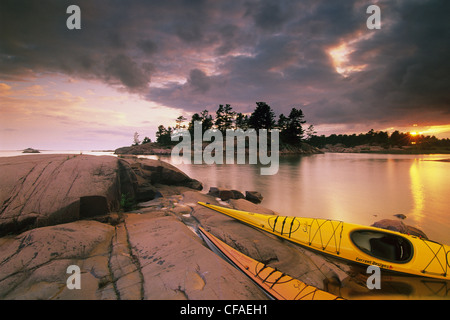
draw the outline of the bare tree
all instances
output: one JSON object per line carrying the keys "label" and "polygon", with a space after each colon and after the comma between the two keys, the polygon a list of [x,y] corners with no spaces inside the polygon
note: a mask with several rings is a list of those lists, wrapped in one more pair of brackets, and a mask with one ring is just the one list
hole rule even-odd
{"label": "bare tree", "polygon": [[134,135],[134,140],[133,138],[134,144],[132,145],[139,145],[140,143],[139,136],[138,132],[135,132]]}

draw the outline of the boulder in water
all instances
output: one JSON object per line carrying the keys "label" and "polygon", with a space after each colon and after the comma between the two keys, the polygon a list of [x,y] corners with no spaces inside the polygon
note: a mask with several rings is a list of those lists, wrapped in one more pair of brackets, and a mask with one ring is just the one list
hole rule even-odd
{"label": "boulder in water", "polygon": [[245,199],[256,204],[261,203],[262,199],[263,201],[263,197],[260,192],[254,191],[246,191],[246,194]]}
{"label": "boulder in water", "polygon": [[419,229],[405,224],[401,221],[389,219],[385,219],[378,221],[371,225],[374,227],[385,229],[398,232],[405,234],[408,234],[420,237],[426,239],[428,239],[427,235],[422,231]]}

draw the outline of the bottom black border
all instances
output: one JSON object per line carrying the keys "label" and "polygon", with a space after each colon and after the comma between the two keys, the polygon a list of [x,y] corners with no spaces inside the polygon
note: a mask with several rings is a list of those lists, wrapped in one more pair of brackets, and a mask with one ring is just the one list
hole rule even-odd
{"label": "bottom black border", "polygon": [[225,301],[219,300],[187,300],[183,301],[167,300],[123,301],[38,301],[2,300],[0,304],[3,312],[11,311],[22,316],[39,314],[47,318],[85,318],[98,317],[102,319],[112,316],[116,318],[121,316],[130,317],[138,316],[144,319],[241,319],[251,318],[278,319],[285,317],[289,319],[303,319],[307,316],[317,317],[321,319],[328,317],[338,317],[343,316],[348,318],[367,319],[415,316],[419,316],[418,312],[425,312],[427,317],[434,316],[426,310],[432,310],[435,315],[447,309],[449,300],[389,300],[305,301],[249,301],[229,300]]}

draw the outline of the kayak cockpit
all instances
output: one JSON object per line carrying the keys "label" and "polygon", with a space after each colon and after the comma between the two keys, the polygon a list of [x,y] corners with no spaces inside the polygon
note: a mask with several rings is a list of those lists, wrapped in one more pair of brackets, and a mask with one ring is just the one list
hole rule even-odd
{"label": "kayak cockpit", "polygon": [[413,247],[410,241],[405,238],[398,235],[380,231],[364,230],[355,230],[350,235],[350,239],[357,248],[369,255],[382,260],[398,263],[406,263],[413,257]]}

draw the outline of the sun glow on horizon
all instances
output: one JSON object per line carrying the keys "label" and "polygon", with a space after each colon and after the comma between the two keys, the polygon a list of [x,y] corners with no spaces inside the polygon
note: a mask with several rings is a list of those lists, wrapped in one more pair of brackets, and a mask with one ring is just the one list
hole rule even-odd
{"label": "sun glow on horizon", "polygon": [[411,136],[434,136],[439,139],[445,139],[450,138],[450,124],[436,125],[428,125],[424,126],[415,124],[411,126],[404,126],[406,127],[401,126],[391,127],[385,129],[381,129],[381,131],[386,131],[391,134],[395,131],[404,132],[402,133],[407,133]]}
{"label": "sun glow on horizon", "polygon": [[410,132],[410,135],[415,136],[419,135],[430,136],[435,136],[438,138],[450,138],[450,124],[446,124],[448,125],[438,125],[424,126],[420,128],[420,131],[416,129],[418,129],[418,125],[413,125],[414,129]]}

